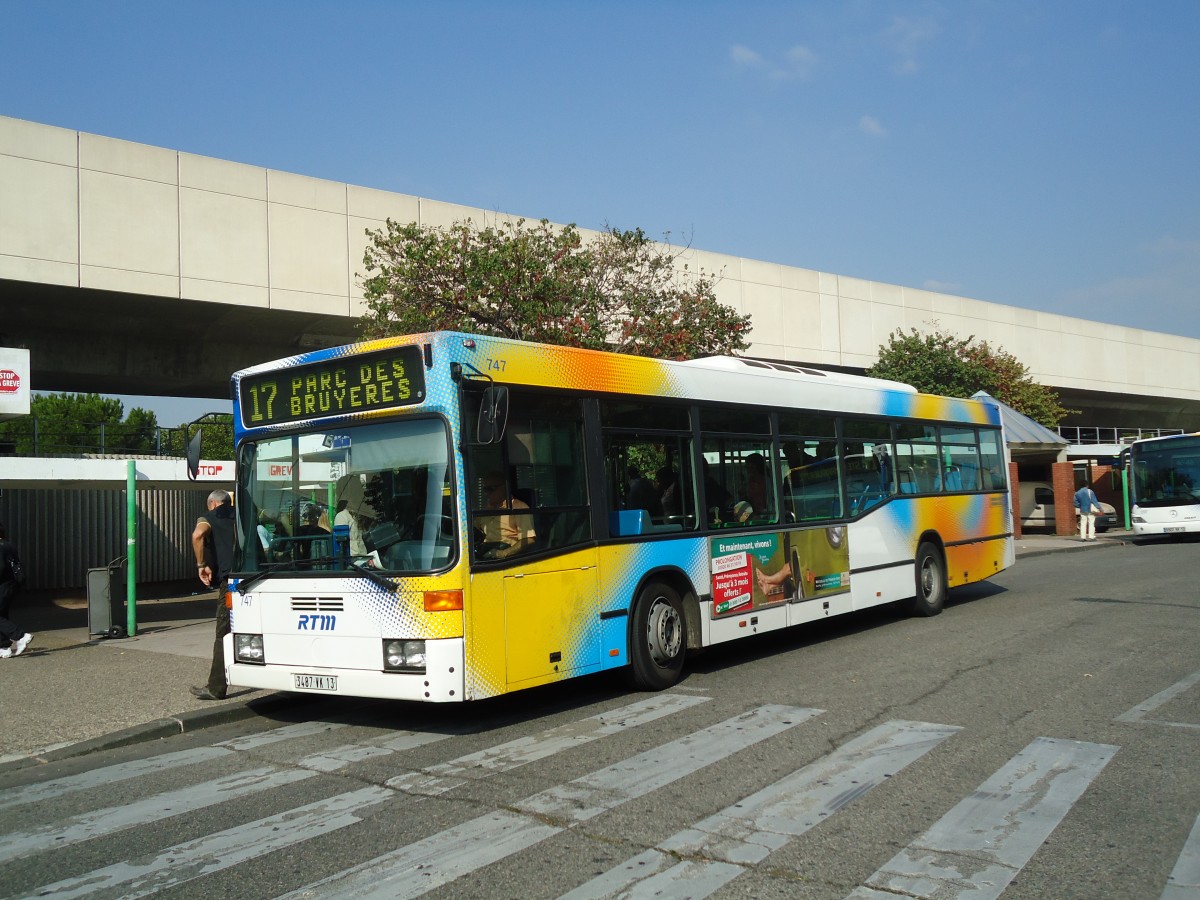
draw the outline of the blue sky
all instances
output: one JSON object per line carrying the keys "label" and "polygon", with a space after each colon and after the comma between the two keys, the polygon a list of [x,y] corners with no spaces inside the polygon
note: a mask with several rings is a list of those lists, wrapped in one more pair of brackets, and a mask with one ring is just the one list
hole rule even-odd
{"label": "blue sky", "polygon": [[257,165],[590,228],[633,228],[708,250],[1200,338],[1200,2],[1093,0],[848,0],[844,2],[339,2],[71,2],[0,0],[0,114]]}

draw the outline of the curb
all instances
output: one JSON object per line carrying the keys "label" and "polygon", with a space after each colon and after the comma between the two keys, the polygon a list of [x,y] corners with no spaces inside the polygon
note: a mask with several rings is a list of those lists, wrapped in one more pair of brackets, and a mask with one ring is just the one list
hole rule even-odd
{"label": "curb", "polygon": [[1056,554],[1089,551],[1106,548],[1130,546],[1132,542],[1126,539],[1108,539],[1104,540],[1097,540],[1093,546],[1085,545],[1058,547],[1043,549],[1033,549],[1017,552],[1016,556],[1017,560]]}
{"label": "curb", "polygon": [[41,751],[32,751],[25,757],[0,763],[0,774],[117,748],[164,739],[217,726],[265,716],[296,705],[306,698],[302,695],[275,693],[266,696],[207,709],[196,710],[134,726],[94,738]]}

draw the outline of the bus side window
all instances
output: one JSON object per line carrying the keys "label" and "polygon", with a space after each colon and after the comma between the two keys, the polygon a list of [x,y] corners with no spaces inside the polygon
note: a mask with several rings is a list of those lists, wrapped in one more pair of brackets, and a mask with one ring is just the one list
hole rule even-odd
{"label": "bus side window", "polygon": [[[510,388],[506,431],[502,442],[469,447],[467,464],[473,511],[472,545],[474,558],[491,560],[574,546],[591,539],[583,434],[583,411],[579,399],[547,395],[523,389]],[[490,499],[477,489],[498,480],[505,486]],[[496,535],[507,527],[508,537]]]}
{"label": "bus side window", "polygon": [[806,438],[802,439],[785,439],[783,447],[790,467],[784,482],[785,510],[793,521],[806,522],[840,518],[842,514],[840,477],[837,456],[837,444],[835,439]]}
{"label": "bus side window", "polygon": [[602,399],[599,404],[600,421],[603,431],[604,501],[610,536],[619,537],[631,534],[650,534],[696,530],[699,523],[696,508],[690,408],[682,404],[624,400]]}

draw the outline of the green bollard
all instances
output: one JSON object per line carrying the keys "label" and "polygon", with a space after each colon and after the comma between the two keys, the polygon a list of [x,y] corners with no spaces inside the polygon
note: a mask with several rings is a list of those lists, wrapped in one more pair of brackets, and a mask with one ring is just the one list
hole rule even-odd
{"label": "green bollard", "polygon": [[1128,466],[1121,467],[1122,490],[1122,494],[1124,501],[1124,526],[1126,530],[1130,530],[1132,526],[1131,519],[1131,508],[1129,487],[1128,480]]}
{"label": "green bollard", "polygon": [[136,548],[137,516],[136,493],[136,466],[134,460],[128,460],[127,465],[127,582],[126,589],[127,621],[127,635],[133,638],[136,634]]}

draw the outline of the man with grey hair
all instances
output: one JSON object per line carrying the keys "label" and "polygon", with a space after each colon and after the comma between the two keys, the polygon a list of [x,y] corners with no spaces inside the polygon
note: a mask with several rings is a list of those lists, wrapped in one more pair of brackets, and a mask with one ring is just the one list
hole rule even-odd
{"label": "man with grey hair", "polygon": [[191,539],[200,579],[207,587],[217,589],[218,597],[213,658],[206,687],[191,687],[191,693],[201,700],[220,700],[226,698],[227,688],[224,662],[223,639],[230,631],[230,612],[225,599],[228,577],[232,567],[236,528],[234,511],[229,493],[220,488],[211,492],[207,501],[208,512],[198,518]]}

